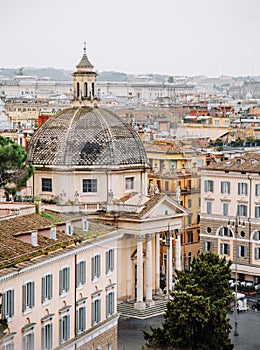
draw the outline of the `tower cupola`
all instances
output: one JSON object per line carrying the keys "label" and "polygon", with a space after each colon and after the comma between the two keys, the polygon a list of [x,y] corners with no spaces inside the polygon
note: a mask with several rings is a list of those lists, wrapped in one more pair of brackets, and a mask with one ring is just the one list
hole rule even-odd
{"label": "tower cupola", "polygon": [[86,44],[84,41],[84,52],[80,62],[76,65],[77,70],[72,74],[74,82],[74,97],[72,101],[72,107],[87,106],[92,107],[97,105],[98,101],[96,89],[96,79],[97,73],[93,70],[94,66],[90,62],[87,56],[86,51]]}

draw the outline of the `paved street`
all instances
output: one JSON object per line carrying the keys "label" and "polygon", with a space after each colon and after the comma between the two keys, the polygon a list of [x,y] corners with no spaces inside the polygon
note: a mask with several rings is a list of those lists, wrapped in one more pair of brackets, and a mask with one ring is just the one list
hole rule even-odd
{"label": "paved street", "polygon": [[[234,345],[234,350],[260,350],[260,334],[259,330],[260,322],[260,311],[254,311],[250,310],[246,312],[238,313],[238,331],[239,335],[235,337],[232,329],[230,336],[232,341]],[[150,326],[159,326],[164,319],[163,316],[157,316],[147,320],[127,319],[121,319],[120,317],[119,327],[118,350],[139,350],[144,342],[143,334],[141,329],[145,329],[149,330]],[[260,299],[260,295],[252,297],[250,295],[248,302],[249,307],[251,307],[252,301],[249,299]],[[230,315],[230,321],[233,328],[234,326],[234,314]]]}

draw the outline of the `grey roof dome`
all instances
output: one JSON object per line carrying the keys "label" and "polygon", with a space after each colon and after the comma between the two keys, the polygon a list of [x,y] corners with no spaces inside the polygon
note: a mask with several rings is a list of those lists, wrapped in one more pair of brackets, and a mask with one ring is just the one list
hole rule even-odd
{"label": "grey roof dome", "polygon": [[88,107],[84,107],[77,108],[69,108],[52,117],[41,126],[35,133],[30,142],[28,152],[28,158],[34,165],[79,166],[102,166],[106,165],[111,166],[140,164],[143,165],[147,164],[147,156],[142,142],[138,134],[133,128],[111,112],[105,109]]}

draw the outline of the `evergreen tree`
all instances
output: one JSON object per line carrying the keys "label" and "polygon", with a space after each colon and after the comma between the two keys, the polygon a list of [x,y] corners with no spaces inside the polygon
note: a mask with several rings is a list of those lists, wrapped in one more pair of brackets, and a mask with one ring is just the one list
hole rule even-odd
{"label": "evergreen tree", "polygon": [[146,348],[159,349],[219,350],[226,350],[233,349],[229,336],[231,328],[227,314],[232,312],[232,302],[234,298],[228,282],[231,276],[231,262],[211,252],[201,253],[193,259],[190,272],[186,271],[176,271],[177,281],[175,289],[171,294],[171,298],[168,302],[162,327],[151,327],[151,333],[143,331],[146,342]]}
{"label": "evergreen tree", "polygon": [[15,195],[17,190],[21,189],[22,187],[26,186],[26,181],[30,178],[33,173],[33,169],[32,165],[27,163],[27,153],[24,148],[11,140],[0,136],[0,188],[4,188],[8,196],[10,194]]}

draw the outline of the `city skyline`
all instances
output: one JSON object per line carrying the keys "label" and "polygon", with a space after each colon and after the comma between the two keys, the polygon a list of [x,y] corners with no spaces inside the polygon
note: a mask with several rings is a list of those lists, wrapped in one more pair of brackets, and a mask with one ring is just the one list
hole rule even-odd
{"label": "city skyline", "polygon": [[88,58],[98,71],[115,71],[130,74],[143,74],[152,73],[157,74],[193,76],[202,75],[217,77],[221,75],[238,76],[260,76],[260,49],[255,41],[255,37],[260,28],[260,22],[257,15],[260,9],[260,3],[256,0],[227,0],[211,1],[203,0],[191,1],[164,0],[159,3],[154,0],[134,1],[125,3],[118,0],[89,2],[81,0],[75,3],[69,0],[41,1],[26,0],[22,2],[16,1],[1,4],[2,18],[0,29],[3,34],[0,59],[0,68],[36,67],[41,68],[49,67],[74,70],[83,52],[83,44],[86,40]]}

